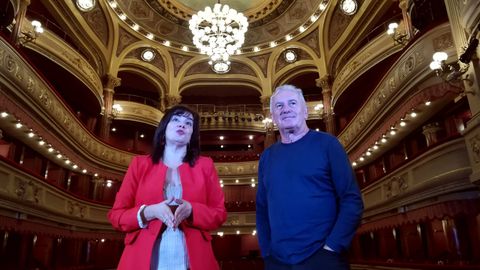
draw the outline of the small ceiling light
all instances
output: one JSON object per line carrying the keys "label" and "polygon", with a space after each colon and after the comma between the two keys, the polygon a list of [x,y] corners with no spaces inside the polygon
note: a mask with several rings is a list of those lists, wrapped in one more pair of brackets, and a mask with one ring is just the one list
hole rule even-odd
{"label": "small ceiling light", "polygon": [[110,1],[109,3],[110,5],[113,9],[117,8],[117,3],[114,1]]}
{"label": "small ceiling light", "polygon": [[256,235],[257,231],[255,230],[253,230],[252,233],[252,235]]}
{"label": "small ceiling light", "polygon": [[152,40],[154,37],[155,36],[151,33],[149,33],[145,36],[149,39]]}
{"label": "small ceiling light", "polygon": [[249,143],[248,148],[251,148],[251,145]]}
{"label": "small ceiling light", "polygon": [[220,136],[219,137],[220,140],[224,140],[224,136],[222,135]]}
{"label": "small ceiling light", "polygon": [[405,125],[406,127],[406,122],[405,121],[401,121],[400,124],[400,126],[404,127]]}
{"label": "small ceiling light", "polygon": [[314,129],[318,132],[321,130],[318,128]]}
{"label": "small ceiling light", "polygon": [[248,136],[249,140],[253,140],[254,136],[252,135],[250,135]]}
{"label": "small ceiling light", "polygon": [[371,152],[369,151],[367,151],[366,154],[366,156],[371,156]]}
{"label": "small ceiling light", "polygon": [[8,113],[4,112],[3,111],[0,115],[2,118],[6,118],[8,115]]}
{"label": "small ceiling light", "polygon": [[237,179],[236,178],[235,183],[239,183],[239,179]]}
{"label": "small ceiling light", "polygon": [[140,134],[140,138],[144,138],[146,136],[143,134],[144,133]]}
{"label": "small ceiling light", "polygon": [[29,132],[28,135],[29,138],[31,138],[35,136],[36,135],[32,132]]}
{"label": "small ceiling light", "polygon": [[229,72],[231,68],[230,65],[230,61],[225,61],[227,62],[221,61],[214,61],[216,62],[212,62],[212,66],[211,67],[214,72],[218,74],[224,74]]}
{"label": "small ceiling light", "polygon": [[80,11],[81,10],[83,12],[87,12],[91,10],[95,7],[95,0],[76,0],[76,4]]}
{"label": "small ceiling light", "polygon": [[19,122],[15,124],[16,128],[18,128],[18,129],[22,127],[22,124]]}
{"label": "small ceiling light", "polygon": [[323,11],[326,9],[326,5],[323,1],[319,6],[319,8],[322,12]]}
{"label": "small ceiling light", "polygon": [[98,177],[98,173],[96,173],[95,172],[94,177]]}
{"label": "small ceiling light", "polygon": [[391,134],[392,136],[396,134],[396,131],[395,130],[391,130],[390,132],[390,136]]}
{"label": "small ceiling light", "polygon": [[253,178],[251,178],[251,182],[255,182],[255,179]]}
{"label": "small ceiling light", "polygon": [[84,169],[83,168],[82,173],[86,174],[87,173],[87,169]]}
{"label": "small ceiling light", "polygon": [[310,20],[312,23],[316,21],[318,17],[317,17],[314,15],[313,14],[310,18]]}
{"label": "small ceiling light", "polygon": [[66,164],[70,164],[71,162],[71,161],[67,159],[66,161],[65,159],[65,162]]}
{"label": "small ceiling light", "polygon": [[133,24],[132,27],[135,31],[139,30],[139,25],[135,24]]}
{"label": "small ceiling light", "polygon": [[165,40],[163,44],[166,46],[170,46],[170,41],[166,40]]}
{"label": "small ceiling light", "polygon": [[284,58],[286,62],[291,63],[295,62],[297,59],[297,55],[294,50],[286,50],[284,54]]}
{"label": "small ceiling light", "polygon": [[223,150],[224,146],[225,145],[220,145],[220,149],[221,147]]}
{"label": "small ceiling light", "polygon": [[251,187],[255,187],[257,185],[255,183],[251,183]]}
{"label": "small ceiling light", "polygon": [[62,158],[62,155],[61,154],[57,154],[56,156],[58,159]]}
{"label": "small ceiling light", "polygon": [[375,144],[373,147],[373,150],[377,150],[379,148],[378,145]]}
{"label": "small ceiling light", "polygon": [[254,52],[258,52],[260,50],[259,47],[255,46],[254,48]]}
{"label": "small ceiling light", "polygon": [[50,153],[54,151],[54,148],[53,147],[49,147],[48,149],[48,153],[49,151]]}
{"label": "small ceiling light", "polygon": [[290,35],[286,35],[285,38],[286,41],[288,41],[292,39],[292,36]]}
{"label": "small ceiling light", "polygon": [[223,182],[220,186],[223,188],[224,186]]}
{"label": "small ceiling light", "polygon": [[239,229],[238,231],[237,229],[236,234],[239,235],[240,233]]}
{"label": "small ceiling light", "polygon": [[73,169],[77,169],[79,167],[75,164],[71,167],[73,167]]}
{"label": "small ceiling light", "polygon": [[119,18],[123,21],[125,21],[127,18],[127,16],[123,13],[119,15]]}
{"label": "small ceiling light", "polygon": [[155,51],[152,49],[148,48],[146,49],[142,52],[141,57],[143,61],[148,62],[152,61],[155,57]]}
{"label": "small ceiling light", "polygon": [[360,157],[359,160],[360,161],[364,162],[363,161],[365,160],[364,157]]}
{"label": "small ceiling light", "polygon": [[113,182],[112,180],[107,180],[106,182],[106,186],[109,187],[111,187]]}
{"label": "small ceiling light", "polygon": [[116,128],[114,127],[110,130],[113,132],[117,131],[116,130]]}
{"label": "small ceiling light", "polygon": [[307,29],[303,26],[301,26],[300,25],[299,30],[301,33],[305,31]]}
{"label": "small ceiling light", "polygon": [[426,101],[425,104],[427,106],[431,105],[431,101]]}
{"label": "small ceiling light", "polygon": [[358,4],[356,0],[341,0],[339,6],[342,12],[347,15],[353,15],[357,12],[358,6]]}
{"label": "small ceiling light", "polygon": [[410,112],[410,116],[413,118],[414,118],[418,115],[417,114],[416,112],[412,112],[411,114]]}
{"label": "small ceiling light", "polygon": [[224,232],[219,231],[218,233],[217,231],[217,235],[221,237],[223,237],[224,233]]}
{"label": "small ceiling light", "polygon": [[219,182],[222,183],[223,183],[223,180],[221,178]]}
{"label": "small ceiling light", "polygon": [[39,145],[43,146],[45,143],[45,141],[41,140],[37,143],[39,143]]}
{"label": "small ceiling light", "polygon": [[352,166],[354,167],[358,165],[357,164],[356,162],[352,162]]}
{"label": "small ceiling light", "polygon": [[187,46],[184,46],[183,45],[182,50],[186,52],[189,51],[189,50]]}
{"label": "small ceiling light", "polygon": [[276,42],[275,41],[271,41],[273,42],[270,42],[270,47],[272,48],[276,46]]}

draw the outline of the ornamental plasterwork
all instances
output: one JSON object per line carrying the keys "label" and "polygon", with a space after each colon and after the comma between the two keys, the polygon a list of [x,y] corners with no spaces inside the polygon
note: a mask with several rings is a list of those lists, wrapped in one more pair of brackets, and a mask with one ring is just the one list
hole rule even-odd
{"label": "ornamental plasterwork", "polygon": [[453,48],[454,46],[453,38],[451,33],[446,33],[442,35],[431,40],[434,48],[434,51],[445,51],[446,49]]}
{"label": "ornamental plasterwork", "polygon": [[341,35],[341,34],[345,32],[346,27],[347,27],[354,16],[350,16],[346,15],[342,12],[341,12],[339,8],[335,8],[334,11],[331,22],[330,23],[331,26],[329,30],[330,30],[328,36],[328,43],[327,43],[330,48],[335,44]]}
{"label": "ornamental plasterwork", "polygon": [[[372,54],[371,52],[367,52],[360,55],[350,62],[342,69],[340,71],[335,77],[332,88],[336,90],[335,92],[337,92],[345,86],[351,79],[350,79],[353,75],[354,73],[359,71],[362,68],[371,60]],[[336,96],[335,93],[332,93],[333,96]]]}
{"label": "ornamental plasterwork", "polygon": [[189,69],[185,74],[185,76],[200,74],[213,73],[210,66],[207,62],[203,61],[205,62],[200,62],[195,64],[191,67]]}
{"label": "ornamental plasterwork", "polygon": [[79,203],[78,202],[66,201],[66,209],[67,213],[71,215],[76,217],[83,218],[86,216],[87,208],[86,206]]}
{"label": "ornamental plasterwork", "polygon": [[88,12],[80,12],[82,13],[79,13],[83,15],[85,20],[93,31],[95,33],[105,46],[107,46],[108,42],[108,29],[107,25],[108,25],[105,15],[100,7],[100,5],[96,4],[98,5],[95,5],[94,9]]}
{"label": "ornamental plasterwork", "polygon": [[17,178],[15,190],[15,194],[17,195],[17,198],[22,200],[37,204],[40,202],[40,193],[42,190],[37,184],[32,181],[22,180]]}
{"label": "ornamental plasterwork", "polygon": [[261,69],[262,70],[265,77],[267,76],[268,66],[267,68],[268,62],[268,60],[271,55],[271,53],[267,53],[269,54],[264,54],[251,57],[249,58],[258,65]]}
{"label": "ornamental plasterwork", "polygon": [[[398,67],[388,74],[371,95],[375,98],[370,98],[351,121],[339,137],[340,142],[346,147],[350,145],[354,138],[359,140],[358,136],[364,128],[366,123],[370,123],[372,121],[378,116],[375,112],[379,111],[372,109],[368,110],[365,108],[379,108],[385,105],[390,98],[395,94],[402,82],[406,80],[407,76],[412,74],[414,70],[417,70],[424,62],[424,57],[419,51],[423,50],[423,46],[417,46],[414,51],[410,52],[410,55],[405,57],[406,61],[396,66]],[[361,119],[365,124],[359,124]],[[398,82],[394,79],[399,78]]]}
{"label": "ornamental plasterwork", "polygon": [[480,135],[478,134],[476,134],[476,135],[469,139],[470,152],[472,153],[472,157],[474,162],[476,163],[480,163]]}
{"label": "ornamental plasterwork", "polygon": [[408,188],[408,184],[404,177],[396,176],[393,177],[385,181],[384,185],[383,183],[384,193],[385,199],[392,198],[390,197],[395,197],[403,192]]}
{"label": "ornamental plasterwork", "polygon": [[303,38],[299,40],[299,42],[305,44],[313,50],[317,55],[317,57],[320,57],[319,37],[319,33],[318,28],[316,28],[309,34]]}
{"label": "ornamental plasterwork", "polygon": [[245,64],[237,62],[232,62],[231,66],[231,70],[230,72],[234,74],[241,74],[248,75],[256,77],[257,75],[252,69],[251,67]]}
{"label": "ornamental plasterwork", "polygon": [[74,55],[71,53],[76,51],[68,50],[62,50],[61,55],[63,59],[68,60],[68,63],[72,65],[77,70],[84,74],[87,78],[87,82],[93,84],[93,85],[95,89],[94,90],[99,94],[101,94],[101,91],[102,87],[100,83],[100,80],[97,73],[89,63],[80,57]]}
{"label": "ornamental plasterwork", "polygon": [[193,58],[193,57],[175,53],[171,52],[170,51],[170,55],[171,55],[174,67],[174,75],[176,76],[180,68],[188,61]]}
{"label": "ornamental plasterwork", "polygon": [[119,27],[119,35],[117,51],[117,56],[128,46],[133,43],[139,41],[139,39],[131,34],[127,31],[121,27]]}
{"label": "ornamental plasterwork", "polygon": [[247,162],[225,163],[216,163],[216,168],[218,172],[218,174],[223,176],[234,175],[249,175],[256,174],[257,172],[258,167],[258,163],[259,162],[256,161],[252,162]]}

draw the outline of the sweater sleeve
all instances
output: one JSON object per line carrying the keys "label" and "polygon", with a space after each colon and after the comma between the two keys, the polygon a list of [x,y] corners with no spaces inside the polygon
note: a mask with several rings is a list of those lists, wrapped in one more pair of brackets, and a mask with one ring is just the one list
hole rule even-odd
{"label": "sweater sleeve", "polygon": [[336,138],[332,138],[332,141],[329,143],[327,153],[330,165],[331,176],[338,200],[338,215],[334,226],[330,234],[326,240],[326,245],[338,252],[342,252],[347,250],[349,246],[361,219],[363,211],[363,204],[362,197],[347,155],[343,147]]}
{"label": "sweater sleeve", "polygon": [[206,178],[205,182],[207,195],[206,203],[198,202],[190,202],[192,206],[192,218],[190,222],[188,222],[189,225],[195,227],[205,230],[214,230],[221,226],[226,221],[227,217],[224,201],[224,194],[219,182],[218,176],[212,160],[209,157],[205,165],[205,172]]}
{"label": "sweater sleeve", "polygon": [[130,164],[119,190],[116,195],[115,201],[112,208],[108,213],[107,216],[113,227],[118,230],[124,232],[129,232],[140,228],[137,217],[140,205],[136,206],[135,203],[135,195],[137,191],[139,181],[138,177],[139,169],[139,161],[138,157],[134,157]]}
{"label": "sweater sleeve", "polygon": [[262,256],[265,257],[269,256],[271,239],[270,236],[270,225],[268,215],[268,207],[264,177],[264,172],[263,174],[264,166],[264,157],[266,156],[268,149],[262,155],[259,163],[258,172],[258,187],[256,197],[256,221],[257,235]]}

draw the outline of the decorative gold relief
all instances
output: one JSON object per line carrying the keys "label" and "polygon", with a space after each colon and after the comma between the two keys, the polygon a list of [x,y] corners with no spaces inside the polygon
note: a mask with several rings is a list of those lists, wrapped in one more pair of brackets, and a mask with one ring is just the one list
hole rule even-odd
{"label": "decorative gold relief", "polygon": [[473,160],[475,163],[479,163],[480,161],[480,135],[478,134],[475,135],[475,136],[470,139],[470,147],[472,154]]}
{"label": "decorative gold relief", "polygon": [[394,176],[384,184],[384,192],[385,198],[395,197],[404,191],[408,188],[408,185],[406,181],[403,177],[395,176]]}
{"label": "decorative gold relief", "polygon": [[15,193],[19,199],[29,202],[33,203],[38,204],[40,200],[39,198],[39,194],[41,190],[35,183],[31,181],[19,180],[16,182],[16,186]]}
{"label": "decorative gold relief", "polygon": [[80,204],[76,202],[68,201],[67,202],[66,209],[68,214],[78,217],[83,218],[86,216],[86,206]]}

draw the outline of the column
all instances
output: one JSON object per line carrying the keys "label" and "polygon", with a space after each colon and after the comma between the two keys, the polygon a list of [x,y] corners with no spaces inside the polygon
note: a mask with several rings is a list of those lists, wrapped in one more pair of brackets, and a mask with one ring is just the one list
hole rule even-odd
{"label": "column", "polygon": [[108,140],[110,132],[110,127],[112,120],[112,110],[113,102],[114,88],[120,86],[121,82],[121,79],[113,76],[108,73],[104,78],[104,86],[103,93],[104,105],[104,109],[102,117],[100,123],[99,137],[104,140]]}
{"label": "column", "polygon": [[[463,132],[469,156],[472,172],[470,176],[470,181],[480,186],[480,93],[479,89],[480,84],[479,80],[480,76],[479,53],[478,47],[472,60],[469,64],[468,70],[463,76],[465,79],[468,75],[468,81],[464,81],[463,84],[472,115],[472,119],[467,123],[467,127]],[[464,47],[467,46],[470,36],[475,34],[478,39],[479,35],[474,29],[478,29],[480,11],[477,7],[477,0],[452,1],[444,0],[450,23],[451,31],[458,56],[464,52]]]}
{"label": "column", "polygon": [[437,122],[432,122],[434,123],[430,123],[422,127],[422,132],[425,137],[427,145],[428,146],[429,146],[436,143],[438,140],[438,131],[440,131],[439,123]]}
{"label": "column", "polygon": [[173,95],[167,94],[167,108],[170,108],[181,103],[182,97],[178,95]]}
{"label": "column", "polygon": [[413,29],[413,28],[410,15],[408,12],[408,0],[400,0],[399,2],[399,6],[402,11],[403,21],[404,29],[405,33],[407,36],[407,40],[409,40],[414,36]]}
{"label": "column", "polygon": [[264,149],[268,148],[268,147],[276,142],[276,139],[274,127],[271,117],[270,108],[270,96],[260,96],[261,100],[264,118],[265,130],[266,131],[264,143]]}
{"label": "column", "polygon": [[20,45],[20,36],[22,27],[25,22],[26,16],[27,7],[29,6],[31,1],[29,0],[20,0],[19,9],[15,17],[15,23],[13,27],[11,35],[13,43],[18,46]]}
{"label": "column", "polygon": [[333,111],[332,102],[332,94],[331,90],[332,84],[332,77],[328,74],[316,80],[316,86],[322,88],[323,102],[323,119],[326,127],[326,131],[334,136],[336,132],[335,116]]}

